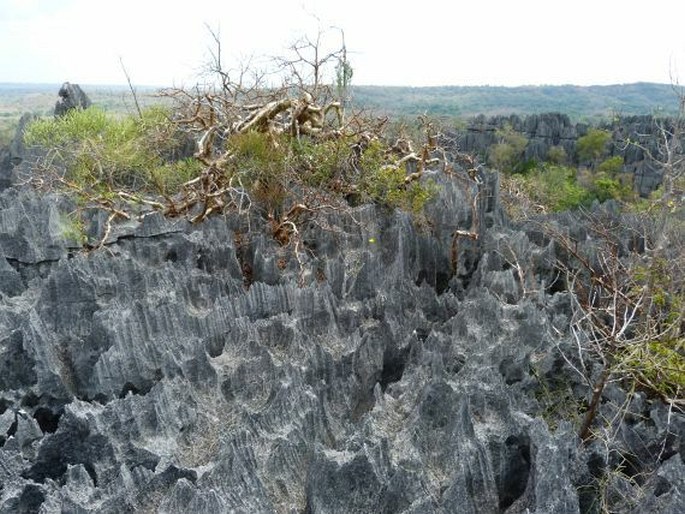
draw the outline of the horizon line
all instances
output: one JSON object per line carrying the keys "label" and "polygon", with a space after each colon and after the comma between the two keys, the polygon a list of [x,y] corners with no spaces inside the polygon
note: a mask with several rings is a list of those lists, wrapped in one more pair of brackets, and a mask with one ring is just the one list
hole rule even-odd
{"label": "horizon line", "polygon": [[[396,88],[426,89],[437,88],[502,88],[506,89],[529,88],[550,88],[575,87],[584,88],[609,87],[639,85],[652,85],[676,87],[679,85],[677,84],[645,81],[638,81],[634,82],[620,82],[609,84],[596,84],[582,85],[570,83],[558,84],[531,84],[509,85],[484,84],[476,85],[442,84],[444,85],[398,85],[376,84],[352,84],[350,88],[361,87]],[[59,82],[10,82],[0,81],[0,87],[11,86],[40,86],[45,87],[60,86],[66,82],[70,82],[83,87],[91,87],[98,88],[112,87],[130,89],[129,84],[103,83],[94,83],[65,81]],[[155,85],[145,84],[135,85],[134,83],[133,88],[160,89],[177,87],[172,85]]]}

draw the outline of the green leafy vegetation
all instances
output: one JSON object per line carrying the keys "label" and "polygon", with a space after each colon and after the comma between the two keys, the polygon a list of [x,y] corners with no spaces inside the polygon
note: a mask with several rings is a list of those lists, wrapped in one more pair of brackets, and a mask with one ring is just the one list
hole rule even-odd
{"label": "green leafy vegetation", "polygon": [[[104,244],[115,219],[134,219],[153,208],[168,216],[185,216],[197,223],[214,214],[248,210],[261,216],[277,241],[285,245],[292,241],[299,252],[299,222],[327,209],[344,213],[359,202],[373,202],[419,215],[436,188],[424,174],[426,168],[439,166],[442,158],[433,126],[425,119],[416,132],[426,140],[418,143],[403,136],[390,139],[385,131],[385,122],[361,113],[344,111],[353,72],[344,48],[323,54],[320,48],[324,41],[321,33],[315,39],[304,38],[291,48],[295,57],[278,60],[279,66],[291,71],[291,82],[277,89],[231,82],[218,59],[210,65],[220,82],[203,90],[170,89],[161,94],[168,108],[153,105],[134,115],[115,115],[98,108],[70,111],[62,117],[43,118],[28,125],[24,141],[41,155],[35,170],[39,183],[60,189],[75,196],[81,208],[99,208],[109,213],[105,234],[100,243]],[[189,156],[188,143],[194,146],[193,156]],[[324,71],[333,71],[328,82]],[[66,230],[73,236],[78,230]]]}
{"label": "green leafy vegetation", "polygon": [[[544,164],[537,167],[532,171],[524,175],[517,175],[503,178],[506,188],[516,188],[526,196],[528,202],[536,206],[538,211],[547,212],[557,212],[577,208],[588,204],[592,199],[590,192],[579,184],[576,179],[577,170],[571,167],[558,165],[548,165]],[[525,213],[512,211],[509,213],[516,217]],[[518,209],[521,205],[511,205],[512,209]]]}
{"label": "green leafy vegetation", "polygon": [[[346,71],[339,65],[335,83],[348,89],[347,95],[355,107],[370,109],[410,119],[426,114],[446,120],[456,120],[478,115],[531,114],[546,112],[563,112],[578,120],[609,119],[617,113],[624,115],[644,115],[659,112],[666,115],[676,114],[678,109],[673,109],[673,91],[671,85],[643,83],[609,86],[528,86],[511,88],[486,86],[396,87],[349,85],[353,76],[351,67],[348,62]],[[0,121],[16,122],[25,111],[41,115],[51,115],[55,104],[55,94],[60,84],[0,84]],[[92,102],[109,113],[128,114],[135,111],[134,102],[127,86],[90,86],[84,85]],[[164,100],[157,95],[157,88],[137,86],[138,99],[142,107],[158,104]]]}
{"label": "green leafy vegetation", "polygon": [[598,167],[597,170],[602,173],[605,173],[610,176],[613,177],[617,176],[621,171],[625,162],[621,156],[615,156],[607,159],[601,162]]}
{"label": "green leafy vegetation", "polygon": [[586,134],[578,139],[576,145],[576,149],[581,162],[590,162],[594,168],[599,159],[601,159],[605,154],[608,144],[611,139],[611,134],[605,130],[594,128],[590,128]]}
{"label": "green leafy vegetation", "polygon": [[428,113],[434,116],[466,118],[482,114],[487,116],[517,114],[532,114],[548,112],[562,112],[579,121],[596,121],[602,119],[609,119],[617,113],[624,115],[644,115],[659,112],[669,115],[678,114],[673,102],[673,90],[670,84],[635,83],[622,85],[598,86],[533,86],[511,87],[479,86],[446,86],[418,88],[414,87],[355,86],[351,90],[354,104],[362,107],[375,109],[393,115],[413,116]]}
{"label": "green leafy vegetation", "polygon": [[[641,328],[648,330],[647,337],[636,344],[628,345],[622,349],[617,359],[617,367],[625,374],[631,376],[635,382],[665,398],[679,398],[685,391],[685,336],[683,329],[685,306],[685,290],[683,290],[682,275],[675,277],[672,273],[683,273],[684,257],[682,252],[668,260],[660,255],[644,264],[636,264],[632,269],[631,278],[635,281],[630,294],[636,297],[643,293],[647,300],[645,310],[649,320],[649,325]],[[669,215],[664,230],[671,231],[683,224]]]}
{"label": "green leafy vegetation", "polygon": [[633,190],[632,185],[632,177],[628,175],[624,175],[620,177],[613,178],[606,173],[600,172],[591,176],[591,181],[588,189],[591,197],[601,203],[610,200],[616,200],[624,203],[634,201],[636,195]]}
{"label": "green leafy vegetation", "polygon": [[436,186],[432,181],[428,180],[422,182],[414,181],[406,183],[407,174],[404,166],[388,162],[387,157],[388,148],[379,141],[374,141],[364,151],[360,160],[360,166],[361,172],[359,182],[359,189],[365,197],[392,208],[396,208],[419,215],[427,201],[436,193]]}
{"label": "green leafy vegetation", "polygon": [[521,208],[533,206],[537,212],[557,212],[587,207],[595,201],[602,203],[608,200],[613,200],[625,203],[633,203],[637,197],[633,191],[632,175],[622,172],[624,164],[623,158],[619,156],[606,157],[607,149],[611,134],[605,130],[590,128],[587,134],[577,140],[577,151],[580,162],[589,163],[590,167],[582,166],[577,168],[568,164],[568,156],[563,146],[553,146],[549,148],[546,162],[524,161],[523,157],[528,140],[522,135],[514,131],[509,125],[498,132],[499,141],[489,149],[489,161],[494,168],[504,172],[503,179],[505,191],[518,191],[519,199],[522,193],[526,198],[522,205],[512,202],[507,203],[511,214],[515,217],[525,216]]}
{"label": "green leafy vegetation", "polygon": [[552,164],[561,165],[565,164],[568,158],[567,153],[564,147],[556,145],[549,148],[547,155],[547,161]]}
{"label": "green leafy vegetation", "polygon": [[497,132],[499,142],[489,149],[488,160],[493,167],[499,170],[510,173],[522,172],[525,165],[523,159],[523,155],[528,142],[527,138],[513,129],[510,124]]}
{"label": "green leafy vegetation", "polygon": [[633,348],[627,349],[622,357],[621,367],[623,372],[631,375],[640,384],[665,398],[679,398],[685,390],[685,339],[681,338],[669,340],[654,340],[642,345],[637,345]]}
{"label": "green leafy vegetation", "polygon": [[[631,175],[610,175],[605,172],[593,172],[589,170],[579,170],[571,166],[547,163],[542,163],[524,173],[514,174],[503,174],[501,179],[505,195],[505,205],[510,215],[515,219],[528,216],[533,212],[558,212],[588,207],[595,201],[602,202],[613,200],[624,203],[633,203],[636,197],[632,187]],[[507,199],[507,193],[516,197]]]}
{"label": "green leafy vegetation", "polygon": [[[437,190],[429,175],[443,171],[459,183],[472,210],[470,230],[454,229],[450,255],[452,274],[458,270],[458,238],[481,239],[477,202],[482,193],[477,160],[456,154],[450,169],[433,123],[423,116],[418,123],[380,120],[348,109],[353,72],[344,52],[319,52],[318,38],[298,44],[296,59],[284,61],[294,74],[282,89],[231,83],[217,60],[212,66],[221,81],[204,91],[166,91],[166,101],[174,108],[148,107],[138,116],[116,114],[93,108],[35,122],[26,130],[26,142],[47,151],[36,171],[47,182],[76,197],[78,209],[59,220],[63,236],[75,245],[88,245],[81,210],[96,207],[110,214],[99,246],[106,244],[112,223],[119,219],[138,219],[153,210],[199,223],[216,214],[248,214],[250,221],[262,219],[264,229],[295,258],[302,274],[305,252],[313,253],[300,234],[304,227],[330,228],[316,215],[321,212],[351,215],[361,201],[410,212],[416,221]],[[562,145],[550,147],[545,162],[525,161],[527,138],[508,125],[497,132],[497,143],[488,150],[488,164],[501,171],[501,182],[510,215],[517,221],[542,213],[576,210],[581,218],[594,201],[628,202],[640,218],[632,233],[644,248],[625,246],[620,223],[596,217],[583,226],[592,242],[587,246],[569,236],[569,231],[549,229],[546,236],[554,239],[559,283],[565,282],[572,311],[569,336],[578,352],[587,396],[565,378],[549,377],[532,368],[538,380],[538,412],[553,430],[562,418],[571,421],[584,441],[592,439],[605,384],[620,381],[628,391],[642,390],[682,409],[685,384],[685,298],[683,252],[682,160],[664,164],[665,174],[674,178],[650,199],[636,203],[629,178],[622,174],[623,158],[607,155],[611,133],[591,128],[577,143],[577,155],[569,155]],[[419,95],[396,107],[410,113],[419,108],[447,118],[467,109],[450,97],[455,88],[436,88],[438,99]],[[514,263],[526,297],[526,262]],[[532,95],[553,95],[566,89],[532,88]],[[326,81],[320,73],[327,63],[333,65],[333,75]],[[327,56],[328,63],[311,60],[301,52]],[[519,99],[508,98],[508,106],[531,108]],[[474,102],[485,101],[476,90],[466,91]],[[278,269],[289,268],[284,258],[279,260]],[[246,287],[253,279],[244,270]],[[577,156],[583,167],[571,166]],[[190,140],[193,144],[193,155],[186,149]]]}
{"label": "green leafy vegetation", "polygon": [[[580,362],[576,370],[591,387],[592,395],[584,412],[578,435],[586,442],[596,436],[597,415],[603,392],[608,383],[619,380],[629,392],[640,390],[680,408],[685,407],[685,286],[685,255],[681,220],[666,211],[662,211],[632,218],[628,227],[622,215],[605,212],[583,212],[578,218],[589,237],[586,243],[580,242],[552,222],[543,222],[543,229],[559,248],[557,266],[565,277],[569,290],[574,293],[571,299],[574,314],[571,323],[571,332],[579,349],[578,356]],[[601,365],[601,373],[588,374],[586,361],[592,355]],[[644,245],[626,246],[626,238],[639,234]]]}
{"label": "green leafy vegetation", "polygon": [[[114,116],[94,107],[83,110],[74,110],[60,118],[41,119],[30,124],[25,132],[25,140],[28,145],[49,149],[49,171],[69,189],[91,198],[98,195],[107,201],[119,191],[152,193],[167,197],[180,193],[184,185],[198,177],[206,165],[196,158],[167,159],[174,155],[182,141],[168,110],[158,107],[145,109],[142,116]],[[243,186],[254,202],[272,216],[282,214],[288,200],[304,187],[317,188],[343,194],[355,192],[365,200],[372,200],[391,207],[418,213],[435,191],[430,182],[406,181],[406,166],[396,164],[388,144],[378,137],[370,141],[359,157],[355,157],[356,139],[351,136],[332,139],[304,137],[250,130],[233,134],[225,140],[226,154],[231,158],[222,160],[220,172],[228,182]]]}
{"label": "green leafy vegetation", "polygon": [[313,187],[336,188],[336,181],[347,169],[347,160],[350,156],[349,142],[342,139],[335,139],[316,142],[304,139],[294,139],[289,142],[295,167],[300,170],[307,185]]}
{"label": "green leafy vegetation", "polygon": [[87,243],[87,238],[86,229],[82,219],[76,211],[68,214],[62,214],[60,217],[60,227],[64,238],[77,246],[81,246]]}
{"label": "green leafy vegetation", "polygon": [[[166,112],[160,108],[150,108],[144,111],[142,117],[127,116],[123,117],[114,117],[95,107],[82,110],[72,110],[63,117],[40,119],[28,125],[25,132],[26,145],[46,148],[50,150],[49,160],[55,166],[52,171],[62,170],[57,178],[67,183],[71,183],[85,192],[119,189],[152,191],[170,193],[174,183],[178,183],[175,166],[164,162],[164,155],[172,153],[180,142],[172,136],[175,129]],[[187,162],[179,165],[179,171],[187,174]]]}

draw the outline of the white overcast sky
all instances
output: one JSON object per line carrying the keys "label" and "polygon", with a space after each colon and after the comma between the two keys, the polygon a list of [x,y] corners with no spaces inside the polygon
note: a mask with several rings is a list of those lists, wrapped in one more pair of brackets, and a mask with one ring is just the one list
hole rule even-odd
{"label": "white overcast sky", "polygon": [[194,85],[212,44],[205,24],[220,32],[226,67],[249,56],[282,54],[285,48],[301,34],[314,34],[318,27],[343,27],[357,85],[448,85],[611,84],[643,81],[669,83],[673,73],[681,84],[685,81],[685,0],[407,0],[163,0],[0,0],[0,82],[60,83],[66,80],[83,84],[125,84],[120,57],[135,85]]}

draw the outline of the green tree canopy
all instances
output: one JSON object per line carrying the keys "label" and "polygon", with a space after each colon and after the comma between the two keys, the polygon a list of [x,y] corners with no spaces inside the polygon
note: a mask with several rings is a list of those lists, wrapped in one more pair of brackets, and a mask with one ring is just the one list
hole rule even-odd
{"label": "green tree canopy", "polygon": [[608,143],[611,138],[611,134],[606,130],[591,128],[586,135],[581,137],[577,140],[577,144],[576,148],[578,156],[580,160],[586,162],[590,161],[593,165],[605,155]]}
{"label": "green tree canopy", "polygon": [[528,139],[522,134],[515,131],[511,125],[506,125],[504,128],[497,131],[499,142],[491,147],[489,151],[488,159],[491,165],[497,169],[507,172],[513,172],[522,161],[524,152],[528,143]]}

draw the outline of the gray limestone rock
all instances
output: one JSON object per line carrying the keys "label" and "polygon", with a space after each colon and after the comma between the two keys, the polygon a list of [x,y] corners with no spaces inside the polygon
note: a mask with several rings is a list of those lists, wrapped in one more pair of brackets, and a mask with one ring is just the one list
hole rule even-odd
{"label": "gray limestone rock", "polygon": [[[526,137],[528,142],[521,159],[525,161],[546,162],[552,147],[562,147],[570,165],[588,164],[579,162],[576,150],[576,141],[588,132],[589,126],[583,123],[573,123],[567,115],[559,113],[542,113],[522,117],[517,115],[488,117],[481,115],[469,120],[465,128],[448,135],[447,143],[456,141],[461,151],[478,155],[485,163],[490,146],[500,142],[497,131],[509,126]],[[607,148],[607,157],[620,156],[623,160],[623,172],[632,175],[634,188],[641,196],[646,196],[660,186],[662,181],[662,172],[659,165],[650,156],[658,160],[663,157],[660,153],[662,146],[662,134],[657,125],[655,117],[650,116],[624,116],[610,122],[601,123],[598,128],[608,131],[612,136]],[[668,120],[661,120],[668,131]]]}
{"label": "gray limestone rock", "polygon": [[27,125],[36,118],[36,115],[29,113],[24,113],[18,121],[14,137],[7,148],[0,148],[0,192],[10,187],[16,180],[14,169],[26,158],[29,153],[24,142],[24,133]]}
{"label": "gray limestone rock", "polygon": [[[196,225],[155,216],[116,229],[104,249],[82,254],[71,248],[59,223],[69,203],[55,195],[44,196],[12,188],[0,194],[0,457],[0,512],[51,512],[448,513],[591,513],[593,474],[612,463],[599,447],[584,450],[568,422],[551,423],[544,404],[551,384],[582,398],[589,390],[558,352],[573,343],[568,333],[569,303],[566,293],[534,290],[555,277],[549,264],[555,248],[531,229],[524,231],[499,225],[496,177],[483,177],[493,195],[483,195],[481,242],[460,248],[457,273],[452,268],[452,233],[471,226],[468,196],[451,181],[437,177],[440,193],[428,211],[430,226],[416,226],[407,215],[370,205],[356,207],[350,217],[334,213],[302,227],[302,267],[290,249],[279,246],[259,221],[230,214]],[[681,416],[644,397],[634,407],[651,415],[624,419],[624,438],[612,451],[646,456],[670,432],[664,461],[646,485],[641,505],[674,513],[682,502]],[[526,263],[533,275],[527,279],[511,271],[514,257]],[[616,491],[631,492],[630,485],[616,483]]]}
{"label": "gray limestone rock", "polygon": [[58,93],[59,98],[55,105],[54,112],[54,116],[62,116],[72,109],[86,109],[91,105],[91,101],[78,84],[72,84],[68,82],[64,82]]}

